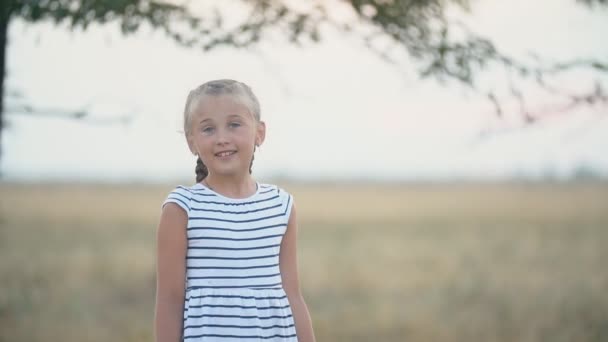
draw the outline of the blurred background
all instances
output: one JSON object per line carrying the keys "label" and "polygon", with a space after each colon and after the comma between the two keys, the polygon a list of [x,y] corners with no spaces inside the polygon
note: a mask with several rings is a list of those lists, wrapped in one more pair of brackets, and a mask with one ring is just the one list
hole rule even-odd
{"label": "blurred background", "polygon": [[608,43],[608,2],[603,0],[491,0],[299,1],[253,0],[207,1],[47,1],[3,1],[1,5],[2,91],[0,131],[0,341],[152,341],[155,285],[155,235],[162,201],[177,184],[193,185],[195,160],[189,152],[182,131],[182,111],[189,90],[210,79],[231,78],[250,84],[259,99],[268,129],[266,141],[256,153],[253,176],[260,182],[277,183],[295,195],[298,204],[300,281],[319,341],[608,341],[608,181]]}

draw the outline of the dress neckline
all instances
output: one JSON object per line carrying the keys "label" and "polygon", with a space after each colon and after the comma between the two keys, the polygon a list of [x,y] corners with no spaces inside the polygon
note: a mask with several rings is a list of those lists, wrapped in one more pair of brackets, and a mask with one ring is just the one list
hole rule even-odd
{"label": "dress neckline", "polygon": [[256,189],[254,193],[246,197],[237,198],[233,197],[229,197],[218,192],[200,182],[195,184],[193,188],[203,189],[221,198],[231,201],[237,201],[235,202],[251,200],[256,197],[259,193],[261,189],[261,188],[260,184],[256,181],[255,183],[256,187]]}

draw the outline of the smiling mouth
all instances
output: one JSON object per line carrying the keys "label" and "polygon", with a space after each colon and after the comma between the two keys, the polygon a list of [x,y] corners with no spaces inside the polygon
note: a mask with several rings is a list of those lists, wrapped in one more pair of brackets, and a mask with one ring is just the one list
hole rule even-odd
{"label": "smiling mouth", "polygon": [[226,157],[232,155],[236,153],[236,151],[223,151],[215,154],[216,157]]}

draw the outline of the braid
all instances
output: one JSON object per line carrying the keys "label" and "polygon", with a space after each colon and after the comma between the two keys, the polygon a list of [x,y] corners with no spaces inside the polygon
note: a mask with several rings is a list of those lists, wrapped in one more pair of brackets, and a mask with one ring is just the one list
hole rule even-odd
{"label": "braid", "polygon": [[196,181],[197,183],[202,181],[203,179],[207,177],[208,173],[208,169],[207,168],[202,161],[200,157],[198,157],[197,162],[197,164],[195,168],[196,177]]}

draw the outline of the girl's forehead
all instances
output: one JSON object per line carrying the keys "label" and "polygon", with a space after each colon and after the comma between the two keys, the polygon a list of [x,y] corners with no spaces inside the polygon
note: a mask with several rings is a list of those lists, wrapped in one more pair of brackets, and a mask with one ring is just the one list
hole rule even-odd
{"label": "girl's forehead", "polygon": [[253,116],[253,115],[243,99],[236,96],[226,95],[205,95],[199,99],[193,114],[194,114],[198,117],[211,117],[233,115]]}

